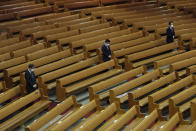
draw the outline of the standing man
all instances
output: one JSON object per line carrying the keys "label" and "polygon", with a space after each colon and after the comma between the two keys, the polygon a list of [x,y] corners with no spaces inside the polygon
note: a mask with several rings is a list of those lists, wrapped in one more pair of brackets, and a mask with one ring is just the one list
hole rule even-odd
{"label": "standing man", "polygon": [[109,61],[111,59],[111,55],[110,44],[110,40],[108,39],[106,39],[104,45],[102,47],[102,51],[103,55],[102,53],[102,58],[104,62]]}
{"label": "standing man", "polygon": [[172,20],[170,23],[169,21],[169,28],[168,26],[166,33],[167,31],[167,43],[172,43],[173,42],[175,37],[175,33],[173,25],[173,24]]}
{"label": "standing man", "polygon": [[29,64],[28,69],[28,71],[27,69],[25,73],[26,85],[26,89],[28,94],[29,94],[37,89],[36,76],[35,78],[34,69],[34,65],[33,64]]}

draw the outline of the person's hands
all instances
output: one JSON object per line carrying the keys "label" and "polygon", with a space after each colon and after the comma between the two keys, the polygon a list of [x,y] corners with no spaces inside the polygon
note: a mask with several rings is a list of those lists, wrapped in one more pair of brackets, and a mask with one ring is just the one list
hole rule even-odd
{"label": "person's hands", "polygon": [[34,83],[33,88],[36,88],[37,86],[37,84],[35,84]]}
{"label": "person's hands", "polygon": [[173,40],[175,37],[176,36],[173,36]]}
{"label": "person's hands", "polygon": [[107,57],[111,58],[111,55],[110,55]]}

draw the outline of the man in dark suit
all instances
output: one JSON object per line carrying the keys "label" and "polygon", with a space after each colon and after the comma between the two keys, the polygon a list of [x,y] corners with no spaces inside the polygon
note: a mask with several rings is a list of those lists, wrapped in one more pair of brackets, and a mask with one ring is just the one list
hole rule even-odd
{"label": "man in dark suit", "polygon": [[110,44],[110,40],[108,39],[106,39],[104,45],[102,47],[102,54],[103,52],[102,57],[104,62],[109,61],[111,59],[111,55]]}
{"label": "man in dark suit", "polygon": [[33,64],[29,64],[28,71],[27,69],[25,73],[26,85],[26,89],[28,94],[29,94],[37,89],[36,76],[35,78],[34,69],[34,65]]}
{"label": "man in dark suit", "polygon": [[169,28],[168,26],[166,33],[167,31],[167,43],[172,43],[174,41],[175,33],[173,25],[173,22],[169,22]]}

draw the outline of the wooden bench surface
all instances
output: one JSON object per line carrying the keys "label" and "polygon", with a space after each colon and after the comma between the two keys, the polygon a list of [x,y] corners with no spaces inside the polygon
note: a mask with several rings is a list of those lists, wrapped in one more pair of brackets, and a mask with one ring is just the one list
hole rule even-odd
{"label": "wooden bench surface", "polygon": [[173,49],[176,49],[180,46],[177,43],[173,42],[173,43],[160,46],[145,50],[134,54],[128,55],[127,54],[125,62],[126,66],[125,64],[126,67],[124,67],[128,70],[135,67],[142,65],[149,64],[157,60],[158,60],[169,57],[169,56],[173,56],[174,55],[179,53],[177,52],[184,52],[182,51],[174,51],[160,55],[153,57],[150,58],[145,60],[140,61],[135,63],[134,61],[151,56],[156,55],[160,53],[163,53]]}
{"label": "wooden bench surface", "polygon": [[[66,95],[70,93],[78,90],[91,85],[102,80],[110,77],[121,72],[122,71],[121,66],[118,65],[116,60],[110,60],[110,61],[100,64],[97,65],[73,74],[64,77],[57,80],[57,99],[60,100],[64,99]],[[100,75],[90,78],[88,78],[88,77],[110,68],[114,68],[113,69],[109,70],[107,75],[107,73],[98,74]],[[74,82],[78,81],[78,80],[82,80],[86,81],[80,84],[83,85],[81,87],[79,83],[74,84],[73,83]],[[72,85],[70,86],[68,85],[72,83],[74,85]],[[68,86],[65,88],[63,88],[63,86]],[[69,81],[64,81],[65,79]],[[80,86],[78,88],[77,84]]]}
{"label": "wooden bench surface", "polygon": [[[76,98],[75,96],[71,96],[64,101],[60,103],[46,114],[42,116],[38,119],[29,125],[27,126],[25,130],[28,131],[33,130],[37,130],[39,129],[49,122],[57,116],[64,112],[65,111],[66,111],[66,115],[69,110],[70,110],[72,114],[73,113],[80,109],[81,105],[76,102]],[[69,115],[71,115],[70,113]]]}
{"label": "wooden bench surface", "polygon": [[144,119],[145,114],[142,114],[140,111],[139,107],[138,106],[134,106],[131,108],[126,112],[118,119],[107,128],[106,131],[116,130],[120,130],[123,127],[125,127],[124,130],[130,130],[132,129]]}
{"label": "wooden bench surface", "polygon": [[[95,100],[90,102],[84,106],[81,106],[79,110],[78,110],[74,113],[69,116],[65,119],[61,120],[56,124],[52,126],[50,130],[63,130],[68,128],[82,118],[89,113],[91,112],[93,113],[89,116],[92,120],[92,116],[94,116],[100,112],[102,109],[103,111],[103,107],[100,107],[99,102],[98,100]],[[87,117],[86,121],[90,120]],[[67,124],[64,124],[65,123]]]}
{"label": "wooden bench surface", "polygon": [[158,109],[162,110],[163,108],[168,106],[169,104],[167,100],[171,97],[173,96],[171,96],[165,100],[160,102],[156,102],[159,100],[166,97],[166,96],[170,95],[175,92],[180,90],[181,89],[182,89],[187,86],[188,86],[194,82],[193,77],[192,75],[189,76],[185,77],[185,78],[178,81],[160,90],[156,92],[151,95],[148,96],[149,104],[149,110],[151,113],[153,109],[157,107]]}
{"label": "wooden bench surface", "polygon": [[103,23],[95,25],[88,27],[80,28],[79,31],[80,29],[80,33],[87,33],[88,32],[97,30],[106,28],[110,27],[110,23],[106,22],[107,23]]}
{"label": "wooden bench surface", "polygon": [[[38,113],[43,110],[49,105],[50,101],[46,100],[48,99],[42,99],[37,102],[27,109],[19,113],[8,120],[7,120],[3,123],[1,123],[0,129],[3,130],[9,129],[13,129],[18,126],[22,124],[28,120],[30,118],[31,118]],[[11,114],[15,112],[23,107],[28,104],[34,101],[39,98],[43,97],[42,95],[41,97],[41,92],[37,90],[26,96],[21,98],[5,107],[0,110],[1,117],[0,118],[1,120]]]}
{"label": "wooden bench surface", "polygon": [[195,65],[196,63],[196,57],[192,57],[192,58],[187,59],[174,63],[170,65],[170,72],[176,71],[180,70],[178,73],[179,76],[182,76],[186,74],[186,70],[181,70],[182,69],[183,69],[192,65]]}
{"label": "wooden bench surface", "polygon": [[0,48],[0,54],[4,54],[5,53],[14,51],[26,48],[31,46],[32,45],[30,40],[26,40],[28,41],[24,41],[16,43],[15,43],[11,45]]}
{"label": "wooden bench surface", "polygon": [[30,53],[40,50],[46,48],[43,46],[45,45],[41,43],[36,45],[35,45],[21,49],[14,51],[13,51],[11,55],[15,58],[17,57],[24,56]]}
{"label": "wooden bench surface", "polygon": [[190,98],[196,94],[196,86],[192,85],[194,86],[192,86],[187,89],[186,89],[174,96],[169,99],[169,109],[170,117],[171,117],[178,111],[182,113],[187,110],[190,109],[191,100],[187,101],[184,103],[179,105],[179,103],[180,103]]}
{"label": "wooden bench surface", "polygon": [[[103,129],[108,127],[107,126],[111,123],[112,123],[121,116],[123,116],[121,115],[125,112],[121,110],[119,104],[117,103],[113,103],[110,105],[102,111],[95,117],[93,118],[83,125],[79,127],[79,130],[82,131],[88,130],[92,130],[96,128],[98,126],[103,122],[105,122],[104,125],[103,125],[97,130],[105,130]],[[107,118],[113,115],[115,113],[116,113],[111,119],[107,120]]]}
{"label": "wooden bench surface", "polygon": [[6,46],[14,44],[19,42],[20,41],[19,37],[13,37],[15,38],[10,38],[3,40],[1,40],[0,46],[2,47],[6,47]]}
{"label": "wooden bench surface", "polygon": [[188,122],[183,120],[182,113],[181,115],[178,111],[176,114],[175,112],[175,115],[164,125],[163,126],[160,130],[161,131],[168,130],[172,130],[174,128],[177,130],[185,130],[183,131],[188,130],[189,126]]}
{"label": "wooden bench surface", "polygon": [[85,38],[89,38],[100,34],[111,33],[109,32],[119,31],[120,29],[120,27],[118,26],[113,26],[115,27],[111,27],[103,29],[98,30],[91,32],[85,33],[78,35],[70,37],[59,39],[58,39],[57,43],[62,45],[65,44],[75,41],[76,41],[82,38],[84,39]]}
{"label": "wooden bench surface", "polygon": [[155,71],[147,73],[139,77],[125,83],[110,90],[110,100],[111,102],[116,101],[120,101],[118,102],[123,103],[128,100],[128,92],[133,89],[138,87],[147,82],[151,81],[153,79],[157,79],[162,76],[161,75],[161,74],[159,70],[155,70]]}
{"label": "wooden bench surface", "polygon": [[166,117],[162,117],[160,113],[156,108],[154,111],[150,113],[150,115],[144,118],[142,122],[141,122],[132,130],[137,131],[145,130],[150,128],[152,130],[157,130],[163,125],[167,122],[167,118]]}
{"label": "wooden bench surface", "polygon": [[[98,99],[102,100],[109,96],[109,93],[106,92],[109,92],[107,91],[103,92],[105,93],[98,94],[96,93],[102,90],[105,90],[110,87],[117,84],[130,78],[134,77],[139,74],[147,72],[146,71],[145,67],[143,67],[143,66],[132,70],[128,72],[126,72],[111,78],[98,83],[93,85],[89,87],[89,94],[90,100],[92,100],[96,98],[100,98]],[[105,95],[106,93],[108,94],[106,95]]]}
{"label": "wooden bench surface", "polygon": [[[154,91],[159,88],[165,86],[169,83],[171,83],[178,79],[177,78],[175,73],[172,73],[168,75],[160,78],[161,79],[158,79],[146,85],[145,85],[137,90],[131,91],[133,92],[128,93],[128,99],[130,108],[131,107],[135,105],[138,105],[142,107],[148,103],[148,99],[147,95],[154,94],[150,92]],[[142,97],[142,99],[137,99],[140,97],[145,95],[147,97]]]}
{"label": "wooden bench surface", "polygon": [[166,58],[159,60],[154,62],[154,67],[155,69],[160,68],[164,71],[162,72],[165,73],[169,71],[168,68],[164,69],[161,68],[167,65],[169,65],[176,62],[183,60],[188,59],[192,57],[196,56],[196,51],[192,50],[194,51],[190,51],[179,54]]}

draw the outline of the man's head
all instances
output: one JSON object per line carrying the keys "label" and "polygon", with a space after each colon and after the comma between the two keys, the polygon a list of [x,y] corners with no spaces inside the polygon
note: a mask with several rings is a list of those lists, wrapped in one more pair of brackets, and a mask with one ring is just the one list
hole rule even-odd
{"label": "man's head", "polygon": [[28,68],[30,69],[28,70],[34,71],[34,64],[29,64]]}
{"label": "man's head", "polygon": [[170,21],[169,24],[170,27],[173,27],[173,21]]}
{"label": "man's head", "polygon": [[110,45],[110,40],[108,39],[106,39],[105,42],[107,45]]}

